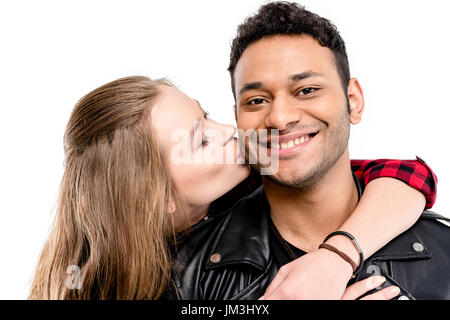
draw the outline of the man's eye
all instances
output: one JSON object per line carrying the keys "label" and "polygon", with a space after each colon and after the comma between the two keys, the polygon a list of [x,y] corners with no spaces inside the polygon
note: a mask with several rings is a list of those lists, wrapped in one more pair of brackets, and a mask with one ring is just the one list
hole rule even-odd
{"label": "man's eye", "polygon": [[247,102],[246,104],[249,105],[257,105],[261,104],[265,102],[265,100],[261,98],[257,98],[253,99]]}
{"label": "man's eye", "polygon": [[317,88],[307,87],[309,88],[305,88],[300,91],[299,91],[298,95],[306,95],[311,93],[317,90]]}
{"label": "man's eye", "polygon": [[208,111],[205,111],[204,115],[204,119],[208,119],[210,114]]}

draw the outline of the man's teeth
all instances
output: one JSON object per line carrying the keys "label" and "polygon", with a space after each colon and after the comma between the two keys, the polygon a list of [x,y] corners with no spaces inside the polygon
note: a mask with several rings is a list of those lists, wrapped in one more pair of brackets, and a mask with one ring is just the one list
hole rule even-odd
{"label": "man's teeth", "polygon": [[294,139],[287,142],[284,142],[280,144],[279,143],[275,143],[271,144],[272,148],[281,149],[290,149],[296,146],[309,140],[310,140],[310,136],[308,135],[298,138]]}

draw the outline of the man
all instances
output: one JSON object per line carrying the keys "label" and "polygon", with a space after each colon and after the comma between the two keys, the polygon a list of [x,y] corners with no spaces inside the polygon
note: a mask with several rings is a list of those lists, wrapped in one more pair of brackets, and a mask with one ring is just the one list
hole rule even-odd
{"label": "man", "polygon": [[[363,93],[358,80],[350,77],[345,45],[334,26],[326,20],[293,3],[267,3],[255,16],[248,19],[239,27],[237,36],[233,42],[229,69],[232,81],[232,88],[236,103],[235,110],[238,127],[244,132],[277,130],[277,135],[268,135],[267,141],[244,141],[247,152],[256,148],[278,158],[278,170],[269,176],[263,176],[263,186],[241,202],[219,223],[206,226],[204,232],[197,233],[190,242],[210,243],[207,248],[184,259],[186,265],[203,265],[199,268],[183,268],[189,273],[177,277],[182,298],[235,299],[256,299],[265,294],[265,298],[275,298],[279,278],[266,289],[282,266],[307,252],[314,254],[327,236],[341,227],[356,206],[363,191],[351,172],[348,147],[350,124],[359,124],[364,108]],[[337,273],[336,278],[349,278],[357,265],[359,266],[350,283],[375,274],[384,276],[387,280],[379,289],[394,285],[400,288],[399,299],[450,299],[450,233],[447,226],[437,220],[444,218],[427,211],[416,224],[377,252],[364,262],[349,234],[331,236],[325,243],[329,246],[320,249],[321,254],[326,252],[350,267]],[[326,265],[318,265],[318,276]]]}

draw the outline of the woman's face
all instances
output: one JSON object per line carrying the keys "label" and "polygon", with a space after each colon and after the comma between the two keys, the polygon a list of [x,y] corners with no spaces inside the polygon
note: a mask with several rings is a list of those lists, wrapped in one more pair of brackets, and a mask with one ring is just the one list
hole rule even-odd
{"label": "woman's face", "polygon": [[243,164],[243,158],[237,140],[234,136],[236,130],[233,126],[220,124],[209,118],[198,102],[192,99],[176,88],[168,86],[160,86],[161,92],[160,97],[153,107],[151,113],[152,124],[160,142],[168,156],[172,178],[183,199],[189,206],[192,219],[200,219],[205,213],[210,203],[230,190],[249,175],[249,168]]}

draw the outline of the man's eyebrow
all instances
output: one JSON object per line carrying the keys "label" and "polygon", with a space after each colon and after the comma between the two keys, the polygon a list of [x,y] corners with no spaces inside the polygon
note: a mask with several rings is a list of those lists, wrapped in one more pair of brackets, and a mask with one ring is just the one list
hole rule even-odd
{"label": "man's eyebrow", "polygon": [[296,74],[295,74],[289,77],[290,80],[293,81],[299,81],[303,80],[307,78],[314,77],[319,77],[323,78],[324,77],[322,74],[312,71],[309,70],[304,72]]}
{"label": "man's eyebrow", "polygon": [[262,82],[251,82],[243,85],[241,89],[239,91],[239,95],[241,95],[246,91],[257,89],[263,88],[261,87],[263,86]]}
{"label": "man's eyebrow", "polygon": [[[307,71],[296,74],[293,75],[289,77],[289,80],[294,81],[299,81],[312,77],[319,77],[323,78],[324,77],[322,74],[312,71],[309,70]],[[245,92],[251,90],[260,89],[264,86],[262,82],[251,82],[243,85],[241,89],[239,91],[239,95],[241,95]]]}

